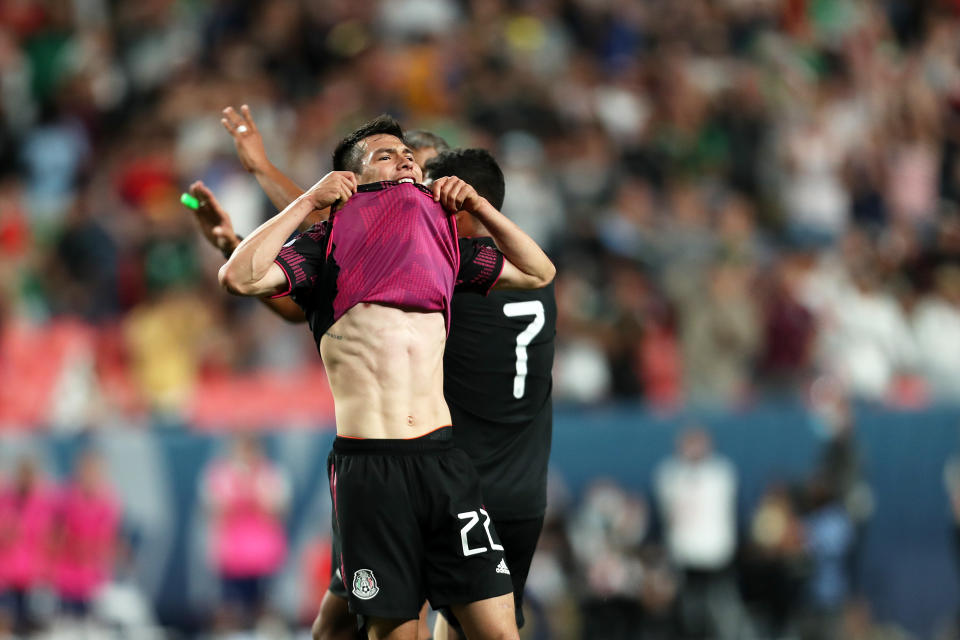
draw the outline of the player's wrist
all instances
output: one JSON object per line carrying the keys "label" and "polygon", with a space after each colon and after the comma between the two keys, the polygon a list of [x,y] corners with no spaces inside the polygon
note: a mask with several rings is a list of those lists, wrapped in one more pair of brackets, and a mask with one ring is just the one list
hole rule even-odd
{"label": "player's wrist", "polygon": [[487,199],[477,194],[476,199],[469,199],[465,204],[467,211],[478,218],[484,220],[497,213],[497,210],[491,205]]}
{"label": "player's wrist", "polygon": [[225,246],[221,248],[221,253],[225,259],[229,260],[233,253],[242,241],[243,237],[238,234],[235,237],[234,241],[229,243]]}
{"label": "player's wrist", "polygon": [[277,172],[277,170],[265,155],[263,158],[258,160],[252,160],[249,165],[248,171],[257,177],[272,178]]}

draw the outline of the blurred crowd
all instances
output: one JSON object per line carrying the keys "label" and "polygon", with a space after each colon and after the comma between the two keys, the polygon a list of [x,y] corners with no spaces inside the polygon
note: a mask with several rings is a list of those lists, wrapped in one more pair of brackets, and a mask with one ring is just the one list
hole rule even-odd
{"label": "blurred crowd", "polygon": [[[649,494],[629,490],[603,477],[594,481],[577,504],[566,504],[561,491],[554,495],[528,586],[538,607],[541,638],[628,640],[636,638],[651,640],[690,639],[905,640],[913,636],[897,625],[877,620],[863,592],[861,556],[874,505],[850,407],[842,400],[833,402],[835,413],[819,417],[827,435],[813,466],[802,475],[771,480],[754,504],[740,504],[739,470],[714,444],[708,429],[693,423],[677,436],[675,451],[653,469]],[[944,629],[945,638],[956,632]]]}
{"label": "blurred crowd", "polygon": [[194,179],[204,179],[246,233],[272,212],[252,177],[244,173],[219,122],[222,107],[249,103],[275,164],[305,187],[327,172],[333,143],[351,126],[381,112],[394,113],[407,127],[434,130],[455,146],[490,147],[505,169],[507,191],[504,210],[548,249],[558,266],[559,318],[556,397],[586,403],[639,398],[654,406],[737,405],[773,395],[795,395],[823,376],[861,397],[908,406],[953,399],[960,388],[960,5],[954,0],[366,0],[226,2],[19,0],[0,3],[0,329],[7,358],[31,337],[47,348],[60,323],[80,321],[94,336],[63,377],[84,392],[67,414],[141,409],[176,415],[201,379],[244,371],[285,370],[316,363],[308,332],[279,323],[248,301],[232,299],[218,290],[214,273],[222,258],[202,241],[176,196]]}
{"label": "blurred crowd", "polygon": [[[738,466],[717,447],[708,428],[694,422],[678,432],[674,452],[663,451],[658,464],[636,476],[645,492],[600,475],[574,500],[559,477],[551,478],[545,525],[527,583],[525,639],[534,640],[909,640],[913,636],[878,612],[875,618],[864,592],[862,556],[875,505],[853,416],[845,398],[835,396],[816,418],[825,435],[810,468],[797,475],[772,478],[750,503],[744,503]],[[203,554],[187,572],[188,584],[176,587],[190,594],[175,615],[150,596],[145,575],[133,556],[155,553],[144,547],[150,532],[137,530],[136,505],[124,502],[103,460],[94,447],[81,448],[73,457],[72,472],[60,480],[35,456],[23,454],[0,468],[0,638],[155,638],[196,637],[235,640],[306,638],[331,576],[329,529],[319,525],[306,545],[294,544],[290,509],[295,489],[311,492],[324,489],[297,486],[256,435],[236,434],[205,459],[189,497],[180,496],[168,517],[203,537]],[[944,611],[942,619],[929,621],[943,639],[957,637],[953,619]],[[959,463],[954,458],[944,474],[956,505]],[[283,587],[286,568],[294,567],[295,589]],[[209,583],[213,590],[203,595],[191,582]],[[200,506],[201,519],[189,518],[193,502]]]}

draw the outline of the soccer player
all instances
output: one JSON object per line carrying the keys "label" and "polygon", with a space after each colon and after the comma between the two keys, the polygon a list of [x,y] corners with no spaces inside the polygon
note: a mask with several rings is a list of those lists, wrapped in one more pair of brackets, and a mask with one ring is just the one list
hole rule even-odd
{"label": "soccer player", "polygon": [[[484,500],[504,545],[515,593],[518,625],[523,626],[521,605],[525,581],[540,532],[545,509],[547,465],[552,434],[551,377],[556,319],[556,306],[552,284],[542,289],[493,292],[486,297],[456,292],[453,299],[452,331],[444,353],[445,395],[457,425],[453,441],[476,462]],[[463,150],[441,153],[441,157],[427,163],[425,173],[428,180],[453,175],[461,177],[499,209],[504,197],[503,175],[492,156],[484,150]],[[277,193],[281,186],[268,181],[288,179],[269,162],[248,106],[238,113],[230,107],[224,110],[224,126],[231,134],[244,167],[259,178],[268,193]],[[346,603],[347,594],[338,575],[334,575],[312,630],[315,640],[338,640],[352,637],[354,625]],[[224,229],[224,247],[228,253],[239,243],[227,214],[203,185],[196,182],[190,189],[202,204],[197,216],[205,235],[217,247],[211,229]],[[427,132],[414,132],[405,136],[418,158],[433,158],[448,147],[442,138]],[[467,214],[457,214],[459,235],[481,237],[490,235]],[[443,611],[434,633],[435,640],[445,638],[449,611]],[[297,321],[298,306],[292,312],[273,309],[288,320]],[[272,306],[289,298],[264,301]],[[280,207],[287,203],[273,200]]]}
{"label": "soccer player", "polygon": [[[335,401],[338,435],[330,461],[331,490],[342,547],[340,569],[350,588],[350,609],[365,617],[370,637],[416,637],[416,618],[425,595],[435,607],[449,606],[470,637],[517,637],[508,570],[488,513],[482,508],[477,479],[466,455],[451,446],[450,413],[442,396],[442,357],[455,275],[462,289],[486,293],[492,287],[542,288],[552,280],[554,267],[536,244],[463,181],[450,176],[436,181],[431,192],[417,184],[423,177],[395,122],[381,117],[338,144],[333,171],[240,244],[220,273],[220,281],[234,294],[260,296],[290,293],[305,311],[327,368]],[[501,252],[477,242],[458,261],[455,228],[443,210],[470,212],[491,234]],[[284,242],[311,212],[335,205],[341,210],[285,247]]]}
{"label": "soccer player", "polygon": [[[469,455],[478,473],[485,505],[500,536],[514,588],[517,625],[523,626],[522,604],[524,587],[545,515],[547,471],[552,432],[552,372],[556,326],[556,305],[552,283],[546,287],[532,290],[494,291],[485,297],[468,293],[454,294],[450,334],[444,357],[444,394],[453,418],[455,444]],[[443,152],[427,162],[425,171],[429,180],[456,174],[471,184],[499,209],[504,197],[504,180],[501,170],[489,152],[477,148]],[[489,247],[495,246],[488,230],[475,218],[460,212],[457,216],[460,235]],[[434,640],[450,639],[462,629],[448,608],[442,608],[434,630]]]}

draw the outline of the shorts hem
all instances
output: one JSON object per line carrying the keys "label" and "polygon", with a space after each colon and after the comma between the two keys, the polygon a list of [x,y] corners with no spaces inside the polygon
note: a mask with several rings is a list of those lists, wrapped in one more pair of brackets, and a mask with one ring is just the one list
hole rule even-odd
{"label": "shorts hem", "polygon": [[361,611],[353,607],[353,603],[350,603],[350,612],[358,616],[362,616],[365,622],[373,618],[399,620],[414,620],[419,619],[420,607],[418,607],[415,613],[411,614],[409,612],[405,613],[401,613],[397,610],[379,611]]}
{"label": "shorts hem", "polygon": [[508,581],[507,587],[490,587],[490,588],[478,593],[465,594],[461,596],[449,596],[442,599],[438,598],[428,598],[431,606],[435,611],[457,605],[465,605],[484,600],[510,594],[512,596],[514,591],[512,581]]}

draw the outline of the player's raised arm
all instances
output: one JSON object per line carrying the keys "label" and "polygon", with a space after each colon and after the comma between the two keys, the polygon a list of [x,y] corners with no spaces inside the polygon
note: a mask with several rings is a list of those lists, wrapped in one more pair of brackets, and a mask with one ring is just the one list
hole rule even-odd
{"label": "player's raised arm", "polygon": [[253,118],[248,105],[242,105],[239,114],[231,105],[222,110],[221,122],[234,141],[238,157],[244,169],[254,175],[263,190],[277,209],[281,211],[304,192],[300,187],[271,163],[267,156],[262,137]]}
{"label": "player's raised arm", "polygon": [[259,227],[240,243],[226,264],[220,269],[219,280],[222,286],[233,294],[259,297],[282,293],[289,283],[282,269],[274,262],[287,239],[297,230],[306,217],[316,210],[329,207],[337,201],[346,202],[357,190],[357,179],[355,173],[344,171],[335,171],[329,173],[306,192],[296,199],[282,211]]}
{"label": "player's raised arm", "polygon": [[552,262],[533,239],[476,192],[474,188],[456,176],[438,178],[432,185],[435,200],[441,203],[447,210],[455,212],[463,210],[476,217],[487,230],[505,259],[502,272],[494,288],[503,289],[532,289],[544,287],[553,280],[556,270]]}
{"label": "player's raised arm", "polygon": [[[197,207],[193,211],[201,232],[209,244],[221,251],[227,260],[243,239],[235,232],[229,213],[223,209],[210,189],[200,181],[196,181],[189,188],[189,192],[197,201]],[[304,322],[307,318],[298,304],[288,297],[279,298],[260,298],[261,302],[277,315],[291,323]]]}

